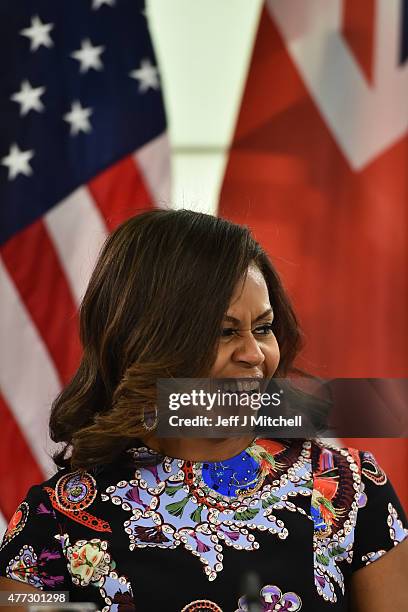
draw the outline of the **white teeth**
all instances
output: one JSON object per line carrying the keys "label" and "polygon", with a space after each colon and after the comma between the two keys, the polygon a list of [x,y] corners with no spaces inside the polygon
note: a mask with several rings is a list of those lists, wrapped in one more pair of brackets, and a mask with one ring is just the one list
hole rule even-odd
{"label": "white teeth", "polygon": [[260,387],[260,385],[259,381],[254,381],[256,380],[252,381],[247,383],[248,387],[247,390],[252,391],[258,391]]}
{"label": "white teeth", "polygon": [[227,382],[225,383],[224,383],[223,387],[225,391],[230,392],[236,391],[236,387],[235,383],[231,382]]}
{"label": "white teeth", "polygon": [[237,389],[237,385],[233,382],[225,381],[222,386],[222,390],[226,392],[235,392]]}
{"label": "white teeth", "polygon": [[242,392],[243,391],[248,392],[255,391],[259,391],[260,387],[260,382],[256,380],[252,380],[254,381],[238,381],[237,383],[237,387],[238,391]]}
{"label": "white teeth", "polygon": [[242,380],[236,379],[232,381],[223,381],[222,386],[222,390],[226,392],[247,392],[245,393],[254,392],[260,392],[261,385],[261,381],[258,379],[246,380]]}

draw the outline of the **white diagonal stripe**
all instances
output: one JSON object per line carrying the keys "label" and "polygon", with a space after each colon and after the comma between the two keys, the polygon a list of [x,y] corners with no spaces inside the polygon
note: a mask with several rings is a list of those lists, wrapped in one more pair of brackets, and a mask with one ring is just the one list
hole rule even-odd
{"label": "white diagonal stripe", "polygon": [[52,240],[75,300],[78,305],[84,294],[99,252],[107,234],[107,228],[100,212],[86,187],[80,187],[47,213],[43,219]]}
{"label": "white diagonal stripe", "polygon": [[399,34],[399,0],[376,0],[376,34],[374,38],[374,83],[368,83],[341,31],[341,0],[309,0],[305,3],[301,0],[267,0],[267,9],[279,28],[285,41],[288,52],[311,96],[340,148],[354,170],[360,170],[408,132],[408,110],[405,102],[408,89],[408,67],[406,63],[402,66],[398,66],[395,39]]}
{"label": "white diagonal stripe", "polygon": [[167,132],[165,132],[148,143],[135,152],[133,156],[146,182],[148,188],[156,206],[168,206],[170,201],[171,194],[170,171],[170,147]]}
{"label": "white diagonal stripe", "polygon": [[5,399],[30,447],[35,458],[46,474],[51,474],[55,469],[49,455],[52,444],[48,437],[48,422],[51,403],[60,390],[59,378],[47,350],[32,321],[2,261],[0,261],[0,387]]}

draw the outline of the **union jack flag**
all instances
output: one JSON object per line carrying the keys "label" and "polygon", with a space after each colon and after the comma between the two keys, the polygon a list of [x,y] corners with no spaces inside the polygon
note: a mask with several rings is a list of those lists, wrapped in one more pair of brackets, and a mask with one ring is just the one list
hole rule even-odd
{"label": "union jack flag", "polygon": [[159,73],[148,30],[144,2],[137,0],[72,0],[66,3],[47,0],[5,1],[0,5],[0,117],[0,421],[1,425],[0,462],[0,512],[8,519],[32,483],[42,481],[51,468],[47,438],[50,403],[73,373],[80,358],[77,311],[100,247],[108,231],[139,210],[158,205],[169,197],[169,151]]}
{"label": "union jack flag", "polygon": [[[408,182],[408,0],[265,0],[220,199],[220,214],[240,223],[249,223],[274,260],[293,298],[306,338],[306,349],[298,363],[303,369],[327,378],[404,378],[408,376],[408,277],[406,267],[408,252],[407,200]],[[373,451],[394,482],[401,498],[408,507],[408,440],[362,440],[350,439],[347,444]]]}

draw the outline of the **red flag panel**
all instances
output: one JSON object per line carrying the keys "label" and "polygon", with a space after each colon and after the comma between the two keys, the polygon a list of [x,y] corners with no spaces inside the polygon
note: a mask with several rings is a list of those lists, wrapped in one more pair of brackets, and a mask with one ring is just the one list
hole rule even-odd
{"label": "red flag panel", "polygon": [[[378,139],[364,133],[353,141],[349,115],[357,110],[360,100],[356,92],[341,89],[343,75],[339,73],[339,87],[329,90],[328,86],[337,75],[327,71],[336,69],[337,55],[331,56],[331,45],[337,45],[345,67],[350,69],[350,79],[360,83],[361,104],[377,104],[375,96],[384,94],[371,89],[367,81],[372,56],[378,63],[384,51],[374,48],[373,29],[379,29],[371,2],[367,2],[365,47],[353,44],[349,32],[361,29],[361,11],[345,5],[344,22],[338,24],[338,32],[327,31],[325,40],[321,29],[311,32],[308,39],[307,4],[303,14],[292,15],[276,2],[269,2],[262,14],[220,198],[219,214],[252,227],[257,239],[265,246],[281,274],[292,297],[305,334],[306,347],[298,363],[299,367],[323,377],[406,377],[408,369],[408,279],[406,265],[408,251],[407,228],[407,181],[408,140],[404,131],[393,133],[388,139],[385,110],[383,129],[378,122]],[[407,465],[407,441],[376,442],[363,441],[363,447],[371,448],[388,470],[403,500],[408,506],[408,494],[401,475],[400,461]],[[323,84],[319,89],[314,80],[319,68]],[[364,126],[356,123],[355,129],[358,133]],[[361,123],[362,114],[355,113]],[[327,56],[317,53],[327,50]]]}

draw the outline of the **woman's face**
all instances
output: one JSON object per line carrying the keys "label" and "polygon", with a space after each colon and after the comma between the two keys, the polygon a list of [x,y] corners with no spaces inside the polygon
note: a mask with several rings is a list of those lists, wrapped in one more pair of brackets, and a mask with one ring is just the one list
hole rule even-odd
{"label": "woman's face", "polygon": [[272,329],[273,313],[269,299],[268,290],[263,275],[255,265],[250,265],[245,281],[241,280],[236,286],[224,320],[216,360],[210,372],[210,377],[219,378],[248,378],[257,377],[270,378],[277,368],[280,356],[279,348]]}

